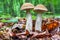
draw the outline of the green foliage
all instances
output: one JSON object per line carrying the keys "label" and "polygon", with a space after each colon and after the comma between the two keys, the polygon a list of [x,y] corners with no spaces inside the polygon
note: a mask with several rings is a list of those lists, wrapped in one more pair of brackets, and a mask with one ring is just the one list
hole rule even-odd
{"label": "green foliage", "polygon": [[[42,4],[46,6],[48,8],[49,12],[50,12],[54,13],[52,15],[54,14],[55,16],[58,12],[59,15],[60,11],[59,12],[60,8],[60,0],[0,0],[0,17],[5,18],[18,17],[26,17],[26,12],[20,10],[20,9],[22,5],[22,4],[27,2],[31,3],[35,6],[38,4]],[[36,17],[36,13],[32,11],[31,10],[32,18],[35,19]],[[47,15],[47,14],[46,13],[46,15]]]}

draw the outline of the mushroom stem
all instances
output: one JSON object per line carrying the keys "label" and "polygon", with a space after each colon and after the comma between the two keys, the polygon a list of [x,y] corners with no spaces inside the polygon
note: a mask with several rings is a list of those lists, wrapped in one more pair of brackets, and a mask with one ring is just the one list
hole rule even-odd
{"label": "mushroom stem", "polygon": [[35,28],[35,30],[40,31],[41,31],[42,23],[42,14],[38,13],[37,16]]}
{"label": "mushroom stem", "polygon": [[27,13],[26,20],[27,18],[26,26],[26,30],[30,31],[28,32],[32,31],[32,16],[28,11]]}

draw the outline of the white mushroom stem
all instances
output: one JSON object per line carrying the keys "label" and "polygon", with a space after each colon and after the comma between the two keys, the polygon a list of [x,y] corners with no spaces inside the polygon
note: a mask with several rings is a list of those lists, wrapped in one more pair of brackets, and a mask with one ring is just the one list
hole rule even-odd
{"label": "white mushroom stem", "polygon": [[26,20],[27,18],[26,27],[26,31],[27,29],[30,33],[32,30],[32,17],[30,13],[28,11],[27,13]]}
{"label": "white mushroom stem", "polygon": [[38,13],[37,16],[35,28],[35,30],[41,31],[42,23],[42,14]]}

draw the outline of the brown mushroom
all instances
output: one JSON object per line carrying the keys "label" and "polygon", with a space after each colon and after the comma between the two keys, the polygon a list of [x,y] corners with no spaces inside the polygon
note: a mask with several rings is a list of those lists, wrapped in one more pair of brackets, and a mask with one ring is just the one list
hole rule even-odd
{"label": "brown mushroom", "polygon": [[30,3],[24,3],[21,8],[21,10],[26,10],[27,15],[26,18],[27,19],[26,26],[26,30],[30,31],[28,32],[32,31],[32,17],[30,13],[30,9],[31,10],[35,7]]}
{"label": "brown mushroom", "polygon": [[41,31],[42,23],[42,13],[48,11],[46,7],[44,5],[41,4],[37,5],[34,9],[34,11],[38,13],[37,16],[35,28],[35,30],[40,31]]}
{"label": "brown mushroom", "polygon": [[43,40],[44,36],[45,38],[46,30],[45,32],[41,32],[42,22],[42,13],[48,11],[46,7],[43,5],[41,4],[37,5],[34,9],[34,11],[38,13],[37,16],[35,28],[35,31],[40,32],[42,33],[35,34],[31,37],[34,38],[34,37],[40,39],[38,40]]}

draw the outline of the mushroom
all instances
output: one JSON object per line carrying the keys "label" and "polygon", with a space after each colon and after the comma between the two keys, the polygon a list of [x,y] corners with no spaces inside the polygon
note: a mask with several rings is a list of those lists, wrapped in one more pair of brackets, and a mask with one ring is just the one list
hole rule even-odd
{"label": "mushroom", "polygon": [[34,8],[34,6],[30,3],[24,3],[21,8],[21,10],[26,10],[27,15],[26,18],[27,19],[26,26],[26,30],[30,31],[28,32],[32,31],[32,17],[30,13],[30,10]]}
{"label": "mushroom", "polygon": [[44,5],[40,4],[38,4],[34,9],[34,11],[38,13],[37,15],[35,28],[36,31],[41,31],[42,23],[42,13],[48,11],[46,7]]}

